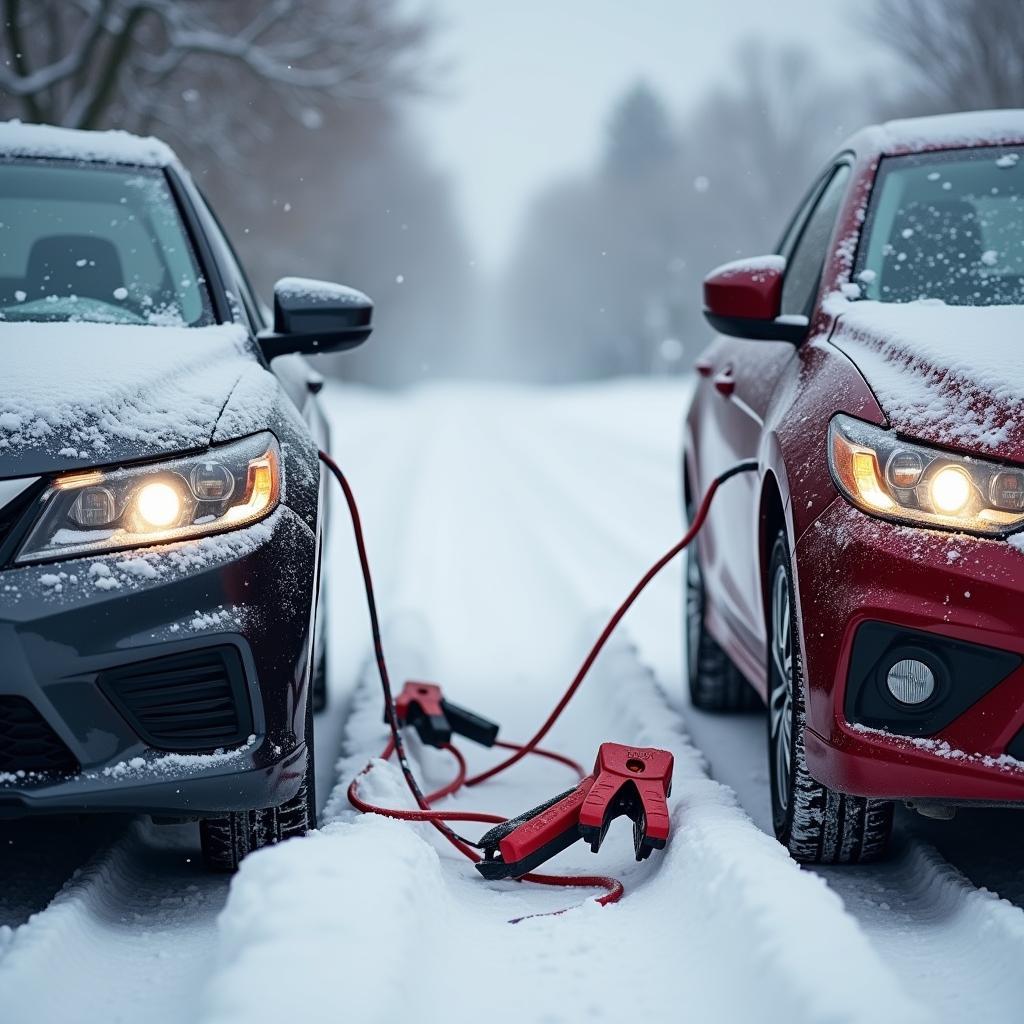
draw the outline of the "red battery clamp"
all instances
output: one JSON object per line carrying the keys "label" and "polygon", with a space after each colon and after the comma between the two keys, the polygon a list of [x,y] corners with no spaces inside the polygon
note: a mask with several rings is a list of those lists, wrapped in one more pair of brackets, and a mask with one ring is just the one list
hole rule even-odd
{"label": "red battery clamp", "polygon": [[439,685],[409,680],[395,701],[395,710],[400,723],[415,728],[422,742],[433,747],[443,748],[451,744],[452,734],[456,733],[486,747],[493,747],[498,738],[499,725],[445,699]]}
{"label": "red battery clamp", "polygon": [[592,852],[598,852],[613,819],[625,815],[634,822],[634,844],[637,861],[646,859],[654,849],[664,849],[671,829],[666,797],[671,793],[673,754],[657,748],[635,748],[613,743],[603,743],[599,749],[593,773],[582,780],[576,787],[531,810],[489,830],[478,842],[485,858],[475,865],[484,878],[494,880],[525,875],[581,838],[590,844]]}

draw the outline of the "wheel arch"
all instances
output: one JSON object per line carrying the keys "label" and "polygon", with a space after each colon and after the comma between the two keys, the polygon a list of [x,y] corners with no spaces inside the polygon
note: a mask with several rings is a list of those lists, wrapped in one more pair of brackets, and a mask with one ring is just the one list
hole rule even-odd
{"label": "wheel arch", "polygon": [[766,628],[768,627],[770,581],[769,577],[771,557],[775,538],[780,530],[784,530],[790,536],[782,494],[778,479],[774,471],[770,470],[763,476],[758,513],[758,554],[762,607]]}

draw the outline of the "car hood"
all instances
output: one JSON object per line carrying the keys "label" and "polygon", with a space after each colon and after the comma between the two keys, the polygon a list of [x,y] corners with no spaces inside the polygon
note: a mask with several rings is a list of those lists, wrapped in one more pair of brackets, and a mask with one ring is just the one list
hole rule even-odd
{"label": "car hood", "polygon": [[834,296],[825,304],[828,311],[838,317],[831,341],[854,361],[866,379],[891,425],[906,436],[981,455],[1024,462],[1024,306],[964,307],[929,301],[899,304],[847,300]]}
{"label": "car hood", "polygon": [[207,445],[237,380],[256,359],[243,330],[233,325],[190,328],[93,324],[7,323],[0,326],[0,479],[27,476],[158,457]]}

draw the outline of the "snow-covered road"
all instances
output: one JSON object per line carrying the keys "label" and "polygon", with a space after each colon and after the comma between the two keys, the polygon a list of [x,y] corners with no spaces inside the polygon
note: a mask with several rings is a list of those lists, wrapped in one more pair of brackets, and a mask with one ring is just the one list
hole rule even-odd
{"label": "snow-covered road", "polygon": [[[315,1021],[516,1021],[522,1024],[624,1019],[818,1022],[1017,1019],[1023,999],[1024,912],[975,886],[1024,899],[1024,872],[1013,858],[1022,827],[1003,813],[936,825],[903,815],[895,858],[879,866],[810,872],[795,865],[768,835],[763,723],[759,715],[721,718],[696,713],[685,702],[680,670],[681,567],[671,568],[632,611],[549,744],[587,763],[605,738],[668,747],[677,756],[669,850],[637,866],[627,823],[617,822],[598,858],[578,844],[550,864],[552,871],[612,872],[624,881],[628,895],[617,907],[597,908],[580,892],[484,882],[427,828],[352,814],[343,795],[349,780],[384,743],[376,676],[369,664],[366,618],[342,504],[335,500],[330,601],[332,706],[318,721],[318,775],[326,822],[316,835],[252,856],[230,887],[198,868],[194,833],[131,822],[5,825],[0,833],[0,1021],[206,1022]],[[557,696],[607,614],[647,565],[679,536],[678,440],[687,389],[681,383],[627,383],[556,391],[451,386],[383,396],[351,387],[328,391],[337,457],[350,475],[363,509],[394,676],[436,679],[453,699],[500,721],[504,738],[526,738]],[[570,785],[563,768],[526,763],[492,783],[456,797],[459,807],[516,813]],[[395,769],[380,765],[363,784],[363,792],[394,804],[406,800]],[[451,768],[444,754],[416,748],[417,763],[428,781],[445,781]],[[511,926],[508,919],[566,906],[575,909]],[[476,767],[494,755],[467,748]]]}

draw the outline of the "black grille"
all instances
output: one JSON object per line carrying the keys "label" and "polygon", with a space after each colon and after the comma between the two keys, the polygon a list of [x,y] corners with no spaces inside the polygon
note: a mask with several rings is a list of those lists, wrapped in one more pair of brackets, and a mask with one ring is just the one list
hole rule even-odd
{"label": "black grille", "polygon": [[78,772],[79,764],[71,752],[29,701],[19,696],[0,696],[0,773],[42,773],[48,775],[70,775]]}
{"label": "black grille", "polygon": [[154,749],[178,752],[199,752],[241,745],[252,732],[252,716],[241,658],[234,646],[220,646],[184,654],[167,656],[106,671],[98,676],[97,684],[141,738]]}

